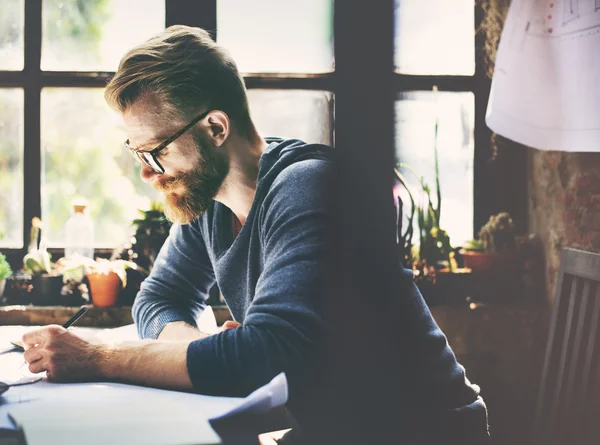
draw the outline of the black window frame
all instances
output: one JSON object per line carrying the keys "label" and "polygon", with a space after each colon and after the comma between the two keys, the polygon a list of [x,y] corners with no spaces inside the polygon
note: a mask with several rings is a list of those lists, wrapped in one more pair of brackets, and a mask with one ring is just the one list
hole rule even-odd
{"label": "black window frame", "polygon": [[[334,1],[334,29],[335,71],[322,74],[245,74],[247,89],[289,89],[322,90],[333,93],[331,130],[333,143],[342,147],[351,155],[361,140],[364,146],[354,154],[364,167],[364,160],[369,158],[370,173],[363,178],[386,178],[374,188],[349,171],[347,180],[364,184],[359,193],[376,192],[391,193],[392,178],[391,167],[394,162],[394,100],[403,91],[430,90],[435,84],[440,91],[457,92],[471,91],[475,97],[474,214],[474,236],[491,214],[509,210],[520,232],[525,232],[527,225],[527,156],[524,150],[501,150],[495,155],[490,143],[492,134],[485,124],[485,115],[491,82],[484,66],[485,34],[473,33],[476,45],[476,68],[474,76],[420,76],[397,74],[393,68],[394,12],[393,0],[384,0],[372,6],[361,0]],[[41,135],[40,96],[43,87],[92,87],[103,88],[114,72],[58,72],[41,70],[42,24],[42,0],[26,0],[25,4],[24,49],[24,69],[20,71],[0,71],[0,88],[18,87],[24,89],[24,212],[23,245],[20,249],[0,248],[14,267],[19,268],[26,251],[32,217],[41,215]],[[217,25],[217,0],[165,0],[167,26],[182,24],[204,28],[216,39]],[[365,139],[362,132],[370,124],[381,133],[380,138]],[[476,29],[480,27],[484,12],[479,1],[474,6]],[[369,95],[359,93],[359,84],[369,85]],[[96,249],[100,257],[110,254],[110,249]],[[356,51],[362,45],[378,49],[374,51]],[[56,257],[62,256],[64,249],[50,249]],[[350,208],[356,208],[356,202],[348,202]],[[364,55],[359,61],[356,53]],[[367,110],[380,110],[376,114]]]}

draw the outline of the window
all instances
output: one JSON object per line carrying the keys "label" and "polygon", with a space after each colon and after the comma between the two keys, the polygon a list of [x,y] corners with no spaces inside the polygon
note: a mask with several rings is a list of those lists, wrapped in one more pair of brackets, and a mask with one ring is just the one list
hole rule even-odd
{"label": "window", "polygon": [[[87,198],[96,224],[96,247],[114,247],[125,240],[129,223],[137,216],[137,208],[148,208],[152,192],[139,180],[139,167],[122,148],[122,142],[126,137],[118,118],[105,104],[102,95],[104,86],[125,51],[131,46],[165,28],[165,0],[130,0],[126,2],[114,2],[110,0],[92,0],[84,2],[73,0],[10,0],[3,7],[0,32],[0,185],[3,191],[0,203],[0,249],[13,249],[16,257],[22,257],[27,241],[28,226],[33,216],[40,216],[44,222],[43,236],[49,247],[60,248],[64,245],[63,226],[70,215],[72,199],[80,197]],[[144,8],[144,14],[131,13]]]}
{"label": "window", "polygon": [[0,207],[0,244],[6,247],[17,248],[21,246],[23,238],[23,211],[24,205],[23,182],[23,164],[24,160],[23,139],[23,90],[19,88],[1,88],[0,93],[0,187],[1,192]]}
{"label": "window", "polygon": [[42,39],[41,68],[45,71],[99,71],[110,72],[115,70],[122,56],[127,49],[138,44],[165,28],[165,9],[164,0],[128,0],[124,2],[118,2],[107,0],[70,1],[62,0],[43,0],[42,11]]}
{"label": "window", "polygon": [[333,144],[333,115],[334,93],[321,88],[334,69],[333,42],[333,0],[308,0],[301,2],[288,2],[277,0],[262,0],[250,2],[243,0],[217,0],[217,42],[229,50],[237,64],[240,71],[246,74],[251,113],[259,131],[265,136],[295,137],[310,142]]}
{"label": "window", "polygon": [[[466,241],[473,238],[473,175],[474,147],[474,95],[470,92],[442,92],[413,91],[400,93],[396,102],[396,146],[397,160],[407,164],[417,175],[422,176],[435,194],[435,186],[434,145],[437,143],[440,187],[442,200],[440,226],[450,234],[452,246],[460,246]],[[413,192],[420,190],[419,180],[414,173],[405,168],[402,170],[409,186]],[[404,197],[402,202],[409,203],[408,197]],[[437,142],[435,138],[435,128],[437,124]],[[400,187],[401,196],[405,194]]]}
{"label": "window", "polygon": [[113,247],[126,241],[129,234],[129,223],[139,215],[137,209],[149,209],[151,198],[158,198],[158,193],[139,179],[140,166],[123,147],[123,142],[127,137],[119,119],[107,106],[104,100],[102,88],[64,88],[48,87],[41,90],[41,122],[42,178],[41,186],[42,218],[47,232],[45,239],[49,246],[63,247],[65,237],[63,227],[71,213],[71,201],[81,196],[89,202],[89,211],[95,222],[95,247]]}
{"label": "window", "polygon": [[[25,252],[31,217],[40,215],[47,225],[46,236],[51,248],[62,248],[62,228],[68,216],[71,199],[84,195],[91,203],[91,212],[97,224],[97,247],[109,249],[120,244],[137,209],[147,206],[152,190],[138,180],[139,168],[122,149],[121,141],[125,136],[118,117],[103,104],[102,89],[115,70],[121,56],[130,47],[172,24],[199,26],[212,32],[218,42],[229,49],[245,76],[252,116],[263,136],[290,136],[334,145],[334,112],[336,101],[342,99],[340,78],[353,80],[353,73],[334,62],[334,49],[343,47],[342,39],[334,43],[333,13],[345,8],[331,0],[307,0],[300,2],[273,0],[212,0],[197,2],[174,0],[85,0],[4,0],[0,23],[0,249],[17,265]],[[487,169],[488,136],[484,121],[489,82],[482,78],[476,44],[477,9],[469,0],[441,1],[395,0],[395,82],[387,97],[396,97],[396,158],[410,164],[433,184],[433,127],[437,118],[439,125],[438,143],[442,188],[442,225],[449,231],[453,245],[459,245],[495,211],[503,210],[515,196],[498,187],[512,162],[503,162],[501,172]],[[371,23],[358,31],[367,35],[378,25]],[[351,125],[340,123],[336,129],[340,132]],[[355,28],[335,35],[351,36]],[[527,181],[521,168],[519,183]],[[439,88],[439,94],[431,93],[434,86]],[[119,201],[113,196],[118,188]]]}
{"label": "window", "polygon": [[415,0],[395,0],[395,65],[398,73],[413,75],[454,75],[471,76],[475,74],[475,19],[474,2],[467,0],[457,0],[450,2],[443,0],[430,0],[426,2]]}
{"label": "window", "polygon": [[[123,2],[108,0],[6,0],[0,22],[0,187],[4,190],[0,204],[0,248],[19,262],[25,251],[31,217],[40,215],[44,223],[44,238],[50,248],[58,249],[59,257],[64,243],[63,227],[70,214],[72,200],[82,197],[88,200],[95,225],[96,249],[110,249],[122,243],[128,234],[128,226],[137,215],[137,209],[148,208],[150,199],[160,196],[139,179],[139,166],[122,147],[125,134],[118,116],[107,107],[103,99],[103,87],[112,75],[126,50],[174,23],[183,23],[219,31],[218,41],[232,51],[242,71],[246,73],[251,113],[264,136],[292,136],[315,142],[333,143],[333,95],[325,78],[333,69],[332,0],[313,0],[296,4],[293,21],[285,20],[290,14],[290,6],[271,0],[250,3],[238,0],[190,3],[159,0],[130,0]],[[263,44],[270,41],[267,52]]]}
{"label": "window", "polygon": [[307,141],[332,144],[333,140],[332,128],[333,102],[333,93],[325,91],[305,90],[298,90],[292,89],[286,90],[251,89],[248,92],[252,117],[258,129],[265,136],[273,136],[297,138]]}
{"label": "window", "polygon": [[332,22],[333,0],[305,0],[298,2],[275,0],[217,0],[217,41],[229,50],[241,71],[248,73],[318,73],[331,72],[333,68],[333,31]]}
{"label": "window", "polygon": [[24,65],[24,4],[25,0],[4,0],[2,7],[2,13],[0,17],[0,47],[0,70],[15,71],[22,70]]}
{"label": "window", "polygon": [[[475,106],[475,9],[473,1],[461,0],[450,2],[439,0],[424,2],[420,0],[395,0],[395,67],[398,74],[400,89],[396,103],[396,162],[406,163],[417,175],[405,168],[401,169],[413,193],[420,191],[418,176],[423,178],[432,190],[435,205],[435,188],[434,145],[437,144],[442,207],[440,226],[449,233],[451,243],[455,248],[473,237],[473,226],[474,195],[473,191]],[[394,192],[400,195],[405,203],[409,202],[400,185]],[[433,88],[439,86],[440,92],[433,92]]]}

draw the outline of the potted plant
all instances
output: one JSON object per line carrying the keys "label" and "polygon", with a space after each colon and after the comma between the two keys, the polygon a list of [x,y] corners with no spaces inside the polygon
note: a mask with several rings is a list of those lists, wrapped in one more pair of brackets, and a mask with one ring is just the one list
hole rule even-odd
{"label": "potted plant", "polygon": [[132,227],[135,231],[127,242],[115,249],[110,259],[123,259],[135,262],[139,270],[147,275],[152,269],[153,265],[160,250],[169,235],[171,223],[165,218],[163,204],[159,201],[151,201],[149,210],[144,210],[138,209],[140,217],[132,221]]}
{"label": "potted plant", "polygon": [[137,265],[131,261],[119,260],[111,260],[99,258],[96,260],[88,260],[84,265],[84,272],[89,284],[89,288],[92,302],[95,306],[102,307],[107,307],[116,305],[120,291],[126,287],[127,281],[127,275],[126,270],[130,268],[135,269]]}
{"label": "potted plant", "polygon": [[[407,214],[408,223],[405,231],[402,230],[402,218],[403,202],[398,196],[399,214],[397,222],[397,229],[398,245],[401,256],[401,261],[406,262],[412,247],[413,227],[413,220],[416,212],[419,242],[417,260],[417,269],[433,268],[433,275],[436,270],[445,269],[451,272],[455,270],[451,256],[452,250],[449,234],[440,227],[442,199],[440,183],[438,150],[437,146],[438,136],[438,120],[436,119],[434,130],[434,158],[436,206],[433,202],[431,186],[413,168],[404,163],[398,163],[395,167],[394,172],[398,181],[407,192],[411,205],[410,210]],[[400,169],[410,172],[416,179],[421,190],[418,194],[412,192]],[[413,196],[419,196],[418,203]],[[433,88],[435,93],[438,88]]]}
{"label": "potted plant", "polygon": [[62,286],[62,276],[51,261],[51,257],[46,248],[42,233],[43,222],[35,216],[32,220],[28,252],[23,259],[23,269],[30,274],[32,287],[31,296],[31,303],[38,305],[53,305],[59,303]]}
{"label": "potted plant", "polygon": [[491,215],[489,220],[479,231],[478,238],[470,241],[464,245],[460,252],[464,260],[464,265],[475,272],[495,270],[495,271],[508,272],[515,266],[517,254],[517,242],[516,229],[512,219],[508,213],[504,212],[495,215]]}
{"label": "potted plant", "polygon": [[12,270],[9,264],[4,255],[0,253],[0,297],[3,297],[4,290],[6,283],[6,279],[12,275]]}
{"label": "potted plant", "polygon": [[[397,163],[393,171],[399,184],[406,192],[410,204],[403,202],[401,197],[397,195],[398,209],[396,224],[398,257],[403,266],[412,269],[415,281],[429,305],[442,302],[459,301],[466,295],[466,283],[469,274],[464,270],[458,271],[449,235],[440,225],[442,201],[439,168],[438,143],[438,119],[436,118],[434,128],[434,144],[433,148],[435,177],[435,190],[432,189],[422,176],[406,163]],[[416,191],[412,190],[403,173],[410,173],[416,180]],[[413,244],[414,230],[418,233],[417,244]],[[434,94],[438,91],[434,87]]]}

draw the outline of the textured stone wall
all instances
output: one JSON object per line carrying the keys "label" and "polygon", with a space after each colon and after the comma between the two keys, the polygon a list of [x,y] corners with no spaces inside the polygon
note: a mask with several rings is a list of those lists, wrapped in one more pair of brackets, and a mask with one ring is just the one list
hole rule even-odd
{"label": "textured stone wall", "polygon": [[560,258],[560,248],[569,247],[600,253],[600,153],[569,153],[544,151],[528,148],[515,144],[515,149],[525,149],[529,151],[529,175],[528,179],[529,205],[529,229],[541,237],[545,253],[548,301],[553,301]]}

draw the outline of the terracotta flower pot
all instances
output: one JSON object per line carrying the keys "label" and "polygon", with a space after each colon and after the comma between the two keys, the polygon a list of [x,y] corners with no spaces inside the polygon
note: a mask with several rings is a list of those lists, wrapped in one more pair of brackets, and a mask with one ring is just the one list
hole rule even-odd
{"label": "terracotta flower pot", "polygon": [[90,273],[86,275],[89,283],[92,302],[96,307],[107,307],[116,305],[119,293],[122,288],[122,283],[120,278],[114,271],[107,274],[101,273]]}
{"label": "terracotta flower pot", "polygon": [[517,256],[515,252],[509,252],[487,253],[464,250],[459,251],[464,258],[464,266],[470,269],[474,272],[484,272],[489,271],[506,272],[510,271],[516,267]]}

